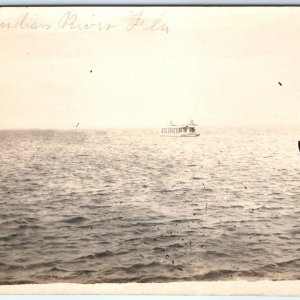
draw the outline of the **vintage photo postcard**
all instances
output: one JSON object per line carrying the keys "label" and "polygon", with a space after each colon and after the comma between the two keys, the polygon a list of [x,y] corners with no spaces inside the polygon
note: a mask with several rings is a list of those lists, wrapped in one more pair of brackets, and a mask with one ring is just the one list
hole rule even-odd
{"label": "vintage photo postcard", "polygon": [[1,7],[0,12],[1,65],[0,78],[0,294],[47,294],[51,293],[102,294],[300,295],[300,58],[300,7]]}

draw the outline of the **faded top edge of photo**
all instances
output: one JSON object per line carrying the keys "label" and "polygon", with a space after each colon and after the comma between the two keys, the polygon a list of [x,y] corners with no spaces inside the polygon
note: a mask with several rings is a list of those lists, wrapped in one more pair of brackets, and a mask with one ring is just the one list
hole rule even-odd
{"label": "faded top edge of photo", "polygon": [[0,6],[95,6],[102,6],[106,5],[111,6],[119,6],[117,5],[126,6],[139,6],[143,5],[148,6],[161,6],[165,5],[170,6],[186,6],[190,5],[209,6],[300,6],[300,0],[265,0],[261,1],[255,0],[231,0],[233,1],[225,0],[188,0],[184,1],[180,0],[90,0],[86,1],[78,0],[62,0],[64,1],[56,0],[5,0],[7,1],[0,0]]}

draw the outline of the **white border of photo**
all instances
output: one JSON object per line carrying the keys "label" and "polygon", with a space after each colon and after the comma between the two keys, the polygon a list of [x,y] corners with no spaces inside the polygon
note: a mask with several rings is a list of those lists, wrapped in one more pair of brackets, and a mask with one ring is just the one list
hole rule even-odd
{"label": "white border of photo", "polygon": [[81,0],[0,0],[0,6],[64,6],[66,5],[71,6],[106,5],[112,6],[113,5],[123,5],[130,6],[143,5],[148,6],[146,5],[157,6],[170,5],[183,6],[190,5],[217,6],[215,5],[224,6],[296,6],[300,5],[300,0],[235,0],[230,1],[218,0],[130,0],[85,0],[87,1]]}
{"label": "white border of photo", "polygon": [[[299,281],[259,281],[255,282],[233,281],[225,282],[195,282],[175,283],[161,284],[157,283],[149,284],[96,284],[92,285],[70,284],[48,284],[0,286],[0,299],[9,300],[20,300],[39,299],[48,300],[53,299],[64,300],[71,299],[90,300],[95,299],[95,295],[102,295],[100,299],[111,300],[130,300],[134,294],[134,299],[161,300],[193,300],[197,299],[202,300],[257,300],[264,296],[268,296],[268,300],[291,300],[290,296],[293,296],[293,300],[300,300],[300,288]],[[0,0],[0,7],[9,6],[300,6],[300,0],[234,0],[230,1],[216,0],[127,0],[18,0]]]}

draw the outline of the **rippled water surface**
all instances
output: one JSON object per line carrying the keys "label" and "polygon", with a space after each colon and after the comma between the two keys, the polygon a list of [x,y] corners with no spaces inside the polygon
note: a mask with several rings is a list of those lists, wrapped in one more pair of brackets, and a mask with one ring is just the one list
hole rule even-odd
{"label": "rippled water surface", "polygon": [[300,131],[293,128],[203,128],[199,138],[161,138],[156,130],[0,131],[0,284],[27,283],[66,282],[90,283],[99,282],[160,282],[184,280],[271,279],[300,279],[300,156],[297,147]]}

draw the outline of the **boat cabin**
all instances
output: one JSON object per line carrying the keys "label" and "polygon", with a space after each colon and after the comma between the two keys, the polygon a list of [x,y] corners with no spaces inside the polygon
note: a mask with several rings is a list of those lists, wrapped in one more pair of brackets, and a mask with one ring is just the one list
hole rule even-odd
{"label": "boat cabin", "polygon": [[164,136],[171,136],[188,137],[192,137],[199,136],[199,134],[197,131],[197,125],[191,120],[189,124],[179,125],[175,125],[170,122],[170,125],[165,127],[162,127],[161,130],[161,135]]}

